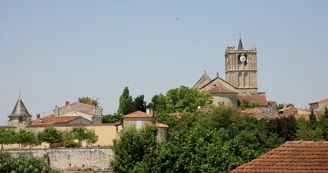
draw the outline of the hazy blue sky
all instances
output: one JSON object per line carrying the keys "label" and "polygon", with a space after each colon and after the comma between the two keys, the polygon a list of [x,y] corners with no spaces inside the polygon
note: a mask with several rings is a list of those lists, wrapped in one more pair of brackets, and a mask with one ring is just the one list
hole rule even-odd
{"label": "hazy blue sky", "polygon": [[224,51],[226,46],[237,45],[239,37],[239,29],[241,29],[244,46],[250,48],[254,43],[258,49],[258,75],[259,91],[266,91],[268,99],[283,102],[291,102],[302,108],[307,107],[309,102],[328,96],[327,70],[328,66],[328,1],[277,0],[247,1],[243,0],[225,1],[212,0],[204,1],[195,0],[141,1],[115,1],[59,0],[53,1],[41,0],[21,1],[0,1],[0,114],[0,124],[4,124],[12,110],[18,97],[18,92],[20,88],[23,101],[34,118],[36,113],[49,114],[56,105],[62,106],[66,100],[75,101],[81,96],[90,96],[99,99],[106,113],[116,112],[119,98],[125,85],[128,86],[133,97],[143,93],[148,101],[153,95],[181,85],[192,86],[206,70],[210,77],[215,77],[217,71],[224,79]]}

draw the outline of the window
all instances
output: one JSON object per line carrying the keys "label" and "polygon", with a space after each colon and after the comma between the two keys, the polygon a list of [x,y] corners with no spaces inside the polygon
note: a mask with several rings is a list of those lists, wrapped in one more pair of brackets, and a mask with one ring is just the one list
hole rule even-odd
{"label": "window", "polygon": [[141,128],[142,124],[142,121],[139,119],[137,119],[136,122],[136,127],[137,129]]}

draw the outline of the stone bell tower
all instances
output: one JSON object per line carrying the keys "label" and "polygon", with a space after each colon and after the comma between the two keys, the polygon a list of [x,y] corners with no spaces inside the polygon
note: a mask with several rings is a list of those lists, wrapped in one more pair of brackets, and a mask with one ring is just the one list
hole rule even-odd
{"label": "stone bell tower", "polygon": [[228,46],[225,51],[225,67],[226,81],[238,89],[238,93],[243,94],[247,93],[256,94],[258,93],[257,70],[257,50],[255,46],[252,47],[254,48],[248,49],[244,49],[243,44],[241,39],[240,37],[238,47],[236,50],[234,46]]}

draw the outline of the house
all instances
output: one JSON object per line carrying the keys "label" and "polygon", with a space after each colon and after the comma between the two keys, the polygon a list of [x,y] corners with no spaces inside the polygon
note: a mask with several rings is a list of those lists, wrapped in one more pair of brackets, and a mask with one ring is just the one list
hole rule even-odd
{"label": "house", "polygon": [[44,125],[52,126],[56,124],[65,124],[70,125],[75,124],[93,124],[93,122],[81,116],[62,116],[56,117],[52,114],[50,115],[49,115],[37,118],[37,119],[32,121],[31,126],[35,126]]}
{"label": "house", "polygon": [[277,148],[273,149],[261,156],[253,160],[238,167],[230,172],[231,173],[288,173],[328,173],[328,141],[317,141],[319,142],[311,141],[288,141]]}
{"label": "house", "polygon": [[321,111],[325,110],[326,106],[328,109],[328,98],[324,98],[324,99],[317,100],[313,102],[309,103],[310,107],[310,109],[313,109],[315,111],[320,111],[321,109]]}
{"label": "house", "polygon": [[78,116],[82,117],[94,123],[95,124],[101,124],[102,122],[102,111],[103,109],[101,107],[93,105],[93,103],[91,102],[83,103],[79,102],[75,102],[71,104],[69,103],[71,102],[67,101],[65,102],[65,106],[60,107],[56,106],[54,110],[53,108],[53,113],[54,117],[61,117]]}
{"label": "house", "polygon": [[[151,110],[152,109],[147,109],[146,113],[141,111],[136,111],[126,115],[122,116],[121,121],[121,123],[116,124],[117,128],[118,126],[122,126],[122,130],[134,127],[138,129],[140,129],[146,125],[149,124],[154,124],[158,129],[157,133],[157,137],[158,141],[165,141],[167,138],[168,128],[169,126],[168,125],[157,122],[156,118]],[[119,134],[120,133],[117,129],[117,133]]]}

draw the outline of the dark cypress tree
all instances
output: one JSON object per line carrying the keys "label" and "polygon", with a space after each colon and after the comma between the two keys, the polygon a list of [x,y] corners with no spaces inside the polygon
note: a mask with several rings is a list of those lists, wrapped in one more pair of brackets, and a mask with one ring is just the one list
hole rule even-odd
{"label": "dark cypress tree", "polygon": [[132,98],[129,94],[129,90],[128,87],[125,87],[121,96],[120,95],[119,106],[117,113],[117,114],[121,116],[124,115],[128,114],[134,111],[135,111],[135,106]]}
{"label": "dark cypress tree", "polygon": [[311,112],[309,116],[309,122],[312,129],[314,130],[316,126],[317,120],[316,116],[313,109],[311,109]]}

